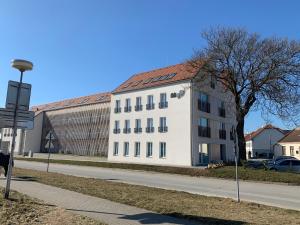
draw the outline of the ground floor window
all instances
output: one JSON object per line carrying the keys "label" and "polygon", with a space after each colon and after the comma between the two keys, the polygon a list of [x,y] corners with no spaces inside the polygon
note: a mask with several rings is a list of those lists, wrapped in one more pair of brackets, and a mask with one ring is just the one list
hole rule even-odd
{"label": "ground floor window", "polygon": [[160,148],[159,157],[162,158],[166,158],[166,143],[164,142],[160,142],[160,145],[159,150]]}
{"label": "ground floor window", "polygon": [[294,156],[294,146],[290,146],[290,155],[293,156]]}
{"label": "ground floor window", "polygon": [[117,156],[118,154],[119,147],[119,143],[118,142],[114,142],[114,144],[113,155]]}
{"label": "ground floor window", "polygon": [[140,155],[140,142],[135,142],[135,157],[139,157]]}
{"label": "ground floor window", "polygon": [[220,158],[222,161],[226,161],[226,145],[224,144],[220,144]]}
{"label": "ground floor window", "polygon": [[286,146],[282,146],[282,155],[286,155]]}
{"label": "ground floor window", "polygon": [[124,142],[124,156],[129,156],[129,142]]}
{"label": "ground floor window", "polygon": [[152,157],[152,146],[153,146],[152,142],[147,142],[147,148],[146,153],[146,157]]}

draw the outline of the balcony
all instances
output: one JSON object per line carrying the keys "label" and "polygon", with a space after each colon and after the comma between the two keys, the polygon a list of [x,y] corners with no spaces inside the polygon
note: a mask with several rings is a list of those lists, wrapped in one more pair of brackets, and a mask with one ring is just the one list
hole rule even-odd
{"label": "balcony", "polygon": [[200,100],[198,100],[198,109],[201,111],[205,112],[210,113],[210,103],[208,102],[204,102]]}
{"label": "balcony", "polygon": [[218,108],[219,114],[219,116],[225,118],[226,117],[226,113],[225,108],[218,107],[220,108]]}
{"label": "balcony", "polygon": [[161,102],[160,101],[159,106],[160,109],[167,108],[168,108],[168,102]]}
{"label": "balcony", "polygon": [[136,105],[135,107],[135,111],[142,111],[143,106],[141,105]]}
{"label": "balcony", "polygon": [[226,130],[219,130],[219,138],[225,140],[226,140]]}
{"label": "balcony", "polygon": [[198,136],[202,137],[206,137],[210,138],[211,136],[211,132],[210,127],[206,127],[198,126]]}
{"label": "balcony", "polygon": [[124,112],[131,112],[131,106],[127,106],[125,107],[124,108]]}
{"label": "balcony", "polygon": [[158,131],[161,133],[164,133],[168,131],[168,127],[166,126],[162,126],[164,127],[158,127]]}
{"label": "balcony", "polygon": [[140,128],[134,128],[134,133],[141,133],[142,132],[142,128],[138,127]]}
{"label": "balcony", "polygon": [[120,129],[113,129],[113,133],[116,134],[120,133]]}
{"label": "balcony", "polygon": [[116,113],[120,113],[121,112],[121,108],[119,107],[117,108],[115,108],[114,111]]}
{"label": "balcony", "polygon": [[146,127],[146,133],[153,133],[154,131],[154,127]]}
{"label": "balcony", "polygon": [[122,130],[124,131],[122,132],[126,134],[131,133],[131,128],[125,128]]}
{"label": "balcony", "polygon": [[155,108],[154,105],[154,103],[150,104],[146,104],[146,108],[147,110],[151,110]]}

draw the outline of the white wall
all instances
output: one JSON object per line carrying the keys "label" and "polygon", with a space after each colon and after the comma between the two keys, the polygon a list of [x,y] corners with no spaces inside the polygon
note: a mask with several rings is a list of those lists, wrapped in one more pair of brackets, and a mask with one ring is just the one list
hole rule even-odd
{"label": "white wall", "polygon": [[[278,143],[278,145],[276,145],[275,152],[276,154],[274,155],[279,156],[283,155],[282,152],[282,147],[285,146],[286,148],[286,152],[285,156],[292,156],[300,160],[300,143],[298,142],[289,142],[285,143]],[[294,155],[291,154],[290,147],[293,146],[294,148]]]}
{"label": "white wall", "polygon": [[[9,128],[4,128],[3,127],[2,132],[1,148],[0,150],[5,153],[7,153],[11,151],[12,145],[12,139],[13,129]],[[22,151],[24,143],[24,130],[20,129],[17,130],[17,135],[15,141],[15,146],[14,153],[17,154],[22,154]],[[4,148],[5,143],[8,143],[8,149]]]}
{"label": "white wall", "polygon": [[[185,83],[176,84],[131,92],[116,94],[112,95],[111,104],[111,120],[109,144],[108,160],[112,161],[129,162],[148,164],[157,164],[172,165],[191,166],[191,138],[190,114],[191,116],[190,97],[191,93],[189,87],[191,82],[183,82]],[[159,133],[158,130],[160,117],[166,117],[167,119],[168,132],[164,133]],[[160,109],[158,106],[160,99],[160,93],[167,93],[168,108]],[[147,99],[147,95],[154,95],[155,110],[146,110]],[[147,118],[153,118],[154,122],[154,133],[145,133]],[[166,142],[166,158],[163,159],[159,158],[159,142]],[[138,95],[142,97],[143,110],[138,112],[134,110],[136,98]],[[153,142],[153,154],[152,158],[146,158],[146,142]],[[135,119],[141,119],[142,123],[142,133],[136,134],[134,133]],[[140,157],[134,157],[134,142],[141,142],[141,152]],[[131,134],[125,134],[123,132],[125,118],[130,120]],[[132,111],[128,113],[124,113],[125,99],[130,97],[131,103]],[[184,96],[180,98],[170,98],[170,93],[177,92],[186,88]],[[114,120],[119,120],[120,124],[121,134],[113,134],[114,124]],[[121,100],[122,113],[114,113],[115,103],[116,99]],[[129,156],[125,157],[123,154],[123,143],[129,141]],[[119,142],[119,152],[118,156],[113,156],[113,142]]]}

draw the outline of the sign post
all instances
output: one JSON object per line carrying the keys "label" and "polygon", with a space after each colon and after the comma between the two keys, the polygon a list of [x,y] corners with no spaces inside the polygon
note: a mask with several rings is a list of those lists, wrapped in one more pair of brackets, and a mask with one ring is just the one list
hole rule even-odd
{"label": "sign post", "polygon": [[49,172],[50,156],[51,152],[51,148],[52,148],[54,147],[52,143],[53,140],[55,139],[51,131],[50,131],[46,137],[46,140],[48,140],[48,143],[46,145],[48,144],[48,153],[47,168],[47,172]]}
{"label": "sign post", "polygon": [[234,145],[235,161],[235,172],[236,178],[237,194],[237,201],[239,204],[240,200],[239,185],[238,168],[238,155],[236,135],[236,131],[234,127],[233,126],[231,130],[233,137]]}

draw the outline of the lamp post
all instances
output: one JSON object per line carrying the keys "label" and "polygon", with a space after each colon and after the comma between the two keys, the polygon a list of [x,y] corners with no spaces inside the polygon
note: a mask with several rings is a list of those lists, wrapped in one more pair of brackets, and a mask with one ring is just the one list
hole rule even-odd
{"label": "lamp post", "polygon": [[12,168],[14,153],[15,146],[15,142],[17,130],[17,118],[19,101],[23,77],[23,74],[25,71],[32,70],[33,66],[34,65],[30,62],[25,60],[15,59],[16,60],[12,60],[11,65],[12,67],[17,69],[21,72],[20,77],[20,81],[18,85],[16,102],[15,105],[13,120],[13,133],[11,150],[10,154],[8,170],[6,186],[4,197],[6,199],[8,199],[10,190],[10,186],[12,173]]}

